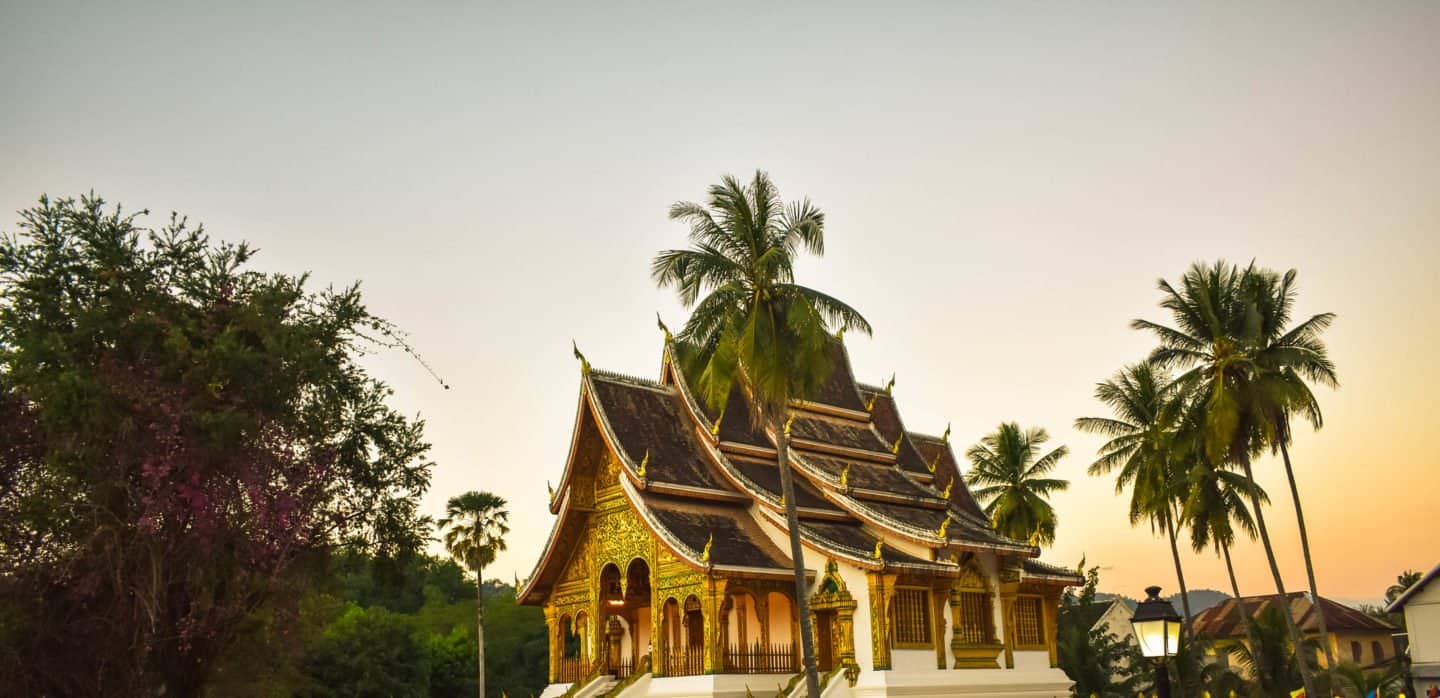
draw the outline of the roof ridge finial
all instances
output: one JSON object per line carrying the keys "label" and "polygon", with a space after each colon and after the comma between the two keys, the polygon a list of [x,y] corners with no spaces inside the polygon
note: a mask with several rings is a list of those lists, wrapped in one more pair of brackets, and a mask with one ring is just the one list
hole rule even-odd
{"label": "roof ridge finial", "polygon": [[796,413],[792,412],[786,422],[785,422],[783,430],[785,435],[788,437],[790,435],[791,431],[792,424],[796,417]]}
{"label": "roof ridge finial", "polygon": [[884,388],[884,392],[888,395],[892,394],[893,388],[895,384],[896,380],[896,373],[892,371],[892,374]]}
{"label": "roof ridge finial", "polygon": [[942,443],[948,444],[951,431],[951,423],[947,421],[947,424],[941,438]]}
{"label": "roof ridge finial", "polygon": [[951,495],[955,481],[955,478],[952,477],[948,483],[942,495],[942,499],[949,500],[951,497]]}
{"label": "roof ridge finial", "polygon": [[938,466],[938,462],[940,458],[943,451],[941,452],[937,452],[936,456],[932,460],[927,466],[927,469],[932,475],[936,473]]}
{"label": "roof ridge finial", "polygon": [[951,521],[948,514],[940,526],[936,534],[938,538],[945,539],[948,535],[948,527]]}
{"label": "roof ridge finial", "polygon": [[882,558],[882,553],[884,545],[884,542],[883,538],[877,538],[874,550],[871,557],[878,560]]}
{"label": "roof ridge finial", "polygon": [[835,336],[836,340],[843,342],[844,335],[848,329],[848,320],[840,327]]}
{"label": "roof ridge finial", "polygon": [[656,312],[658,328],[662,330],[666,344],[673,342],[673,336],[661,317],[658,311]]}
{"label": "roof ridge finial", "polygon": [[574,357],[581,362],[582,375],[588,375],[591,371],[591,365],[578,348],[578,344],[572,338],[572,346]]}
{"label": "roof ridge finial", "polygon": [[841,474],[840,483],[842,487],[848,489],[849,487],[849,476],[851,468],[851,464],[847,462],[845,467]]}
{"label": "roof ridge finial", "polygon": [[553,487],[547,479],[546,484],[550,503],[553,504],[555,500],[556,496],[556,492]]}
{"label": "roof ridge finial", "polygon": [[900,448],[905,436],[903,430],[897,437],[893,445],[891,446],[890,451],[892,455],[898,455]]}
{"label": "roof ridge finial", "polygon": [[711,533],[708,538],[700,557],[700,561],[705,562],[710,562],[713,543],[713,533]]}
{"label": "roof ridge finial", "polygon": [[647,448],[636,471],[637,476],[643,479],[647,477],[647,467],[650,456],[650,450]]}
{"label": "roof ridge finial", "polygon": [[717,436],[721,427],[721,423],[726,413],[726,408],[728,408],[728,402],[720,411],[712,425],[709,433],[713,436]]}

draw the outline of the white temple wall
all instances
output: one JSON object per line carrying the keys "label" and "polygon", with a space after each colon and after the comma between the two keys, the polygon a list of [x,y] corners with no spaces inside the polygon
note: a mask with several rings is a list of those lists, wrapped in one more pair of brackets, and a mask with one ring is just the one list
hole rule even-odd
{"label": "white temple wall", "polygon": [[843,562],[838,562],[838,573],[857,603],[853,618],[853,639],[857,664],[865,671],[873,671],[873,645],[871,631],[871,616],[868,581],[865,570]]}
{"label": "white temple wall", "polygon": [[1020,651],[1018,650],[1014,652],[1016,670],[1037,670],[1050,668],[1050,660],[1048,651]]}
{"label": "white temple wall", "polygon": [[891,662],[893,671],[936,671],[936,655],[934,649],[891,649]]}

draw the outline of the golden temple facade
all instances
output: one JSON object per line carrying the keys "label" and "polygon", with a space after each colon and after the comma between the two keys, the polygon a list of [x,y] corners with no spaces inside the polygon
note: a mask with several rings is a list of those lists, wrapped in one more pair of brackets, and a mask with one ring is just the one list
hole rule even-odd
{"label": "golden temple facade", "polygon": [[[549,696],[734,695],[799,685],[799,622],[773,433],[753,425],[745,392],[735,389],[723,413],[715,414],[696,399],[666,341],[658,381],[646,380],[583,367],[579,402],[567,462],[550,502],[556,521],[535,569],[519,590],[519,603],[543,606],[549,633]],[[951,695],[977,693],[1029,696],[1067,696],[1070,683],[1056,667],[1056,615],[1063,588],[1083,582],[1074,572],[1038,562],[1038,549],[995,533],[964,482],[947,438],[906,431],[889,389],[856,384],[843,343],[835,341],[831,379],[811,401],[793,404],[789,456],[793,473],[818,663],[830,695]]]}

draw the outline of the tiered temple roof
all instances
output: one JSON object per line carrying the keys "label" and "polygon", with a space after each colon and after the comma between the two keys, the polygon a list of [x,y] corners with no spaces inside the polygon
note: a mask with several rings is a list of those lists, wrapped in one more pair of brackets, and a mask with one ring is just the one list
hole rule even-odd
{"label": "tiered temple roof", "polygon": [[[593,453],[607,450],[620,463],[622,491],[649,529],[680,560],[694,567],[751,576],[783,578],[790,574],[790,557],[762,530],[759,518],[785,528],[773,429],[752,424],[749,396],[737,386],[722,414],[712,411],[693,394],[667,342],[657,382],[591,369],[586,363],[570,453],[550,510],[558,516],[545,552],[520,593],[522,603],[541,603],[584,529],[584,514],[593,506],[575,480],[594,476],[597,466]],[[856,384],[844,345],[836,340],[830,346],[833,369],[827,382],[810,401],[793,403],[789,458],[793,468],[803,544],[825,555],[870,569],[895,568],[959,574],[958,555],[970,551],[992,551],[1023,558],[1022,575],[1041,581],[1080,583],[1074,573],[1037,562],[1038,549],[994,533],[962,478],[948,439],[907,431],[889,390]],[[878,541],[907,541],[904,550]]]}

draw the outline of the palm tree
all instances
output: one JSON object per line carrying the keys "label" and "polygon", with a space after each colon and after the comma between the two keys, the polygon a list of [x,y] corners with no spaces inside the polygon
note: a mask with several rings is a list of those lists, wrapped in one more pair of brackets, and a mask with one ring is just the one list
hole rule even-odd
{"label": "palm tree", "polygon": [[693,312],[677,338],[678,354],[706,404],[721,414],[734,386],[746,388],[755,404],[753,419],[773,432],[794,571],[795,592],[808,693],[817,698],[820,692],[793,480],[788,457],[788,429],[791,401],[807,398],[822,386],[831,369],[827,344],[832,341],[831,326],[870,334],[870,324],[854,309],[836,298],[795,283],[794,264],[801,251],[823,255],[824,214],[805,199],[786,206],[766,173],[757,171],[748,185],[728,175],[709,189],[707,205],[680,201],[670,208],[669,218],[688,223],[691,248],[661,251],[652,262],[652,277],[661,288],[674,287],[682,303]]}
{"label": "palm tree", "polygon": [[447,504],[445,516],[438,521],[438,528],[444,532],[443,543],[456,562],[475,572],[477,583],[477,614],[478,686],[480,698],[485,697],[484,617],[483,594],[483,568],[494,562],[496,554],[506,549],[504,537],[508,532],[508,513],[505,499],[491,493],[482,491],[470,491],[451,498]]}
{"label": "palm tree", "polygon": [[1400,662],[1394,662],[1384,670],[1367,672],[1358,664],[1351,662],[1345,662],[1336,666],[1334,673],[1338,678],[1336,688],[1347,684],[1352,690],[1352,698],[1365,698],[1373,692],[1378,696],[1396,688],[1402,683],[1403,675]]}
{"label": "palm tree", "polygon": [[984,510],[997,532],[1013,539],[1026,541],[1033,545],[1052,546],[1056,537],[1057,515],[1047,499],[1051,493],[1068,489],[1069,481],[1045,477],[1068,452],[1068,447],[1060,446],[1040,457],[1040,446],[1050,438],[1043,428],[1023,429],[1015,422],[1001,423],[995,431],[967,450],[966,455],[974,467],[967,473],[967,482],[973,487],[980,487],[972,492],[978,499],[987,500]]}
{"label": "palm tree", "polygon": [[[1272,443],[1266,436],[1273,432],[1273,400],[1263,395],[1264,365],[1256,359],[1257,349],[1263,344],[1253,277],[1260,273],[1253,268],[1242,270],[1222,261],[1210,266],[1195,264],[1183,275],[1178,289],[1162,278],[1158,284],[1163,296],[1160,305],[1171,312],[1174,327],[1139,319],[1132,321],[1132,327],[1153,332],[1160,342],[1148,360],[1160,367],[1176,366],[1185,369],[1174,381],[1197,411],[1196,438],[1206,457],[1214,462],[1238,462],[1248,482],[1255,483],[1251,457]],[[1277,593],[1283,598],[1287,596],[1258,497],[1253,489],[1248,495]],[[1297,664],[1307,695],[1317,695],[1309,662],[1297,655]],[[1282,614],[1293,645],[1300,646],[1300,634],[1290,613]]]}
{"label": "palm tree", "polygon": [[[1256,395],[1264,421],[1267,441],[1273,453],[1278,451],[1282,458],[1295,510],[1311,598],[1319,599],[1304,514],[1288,448],[1292,438],[1292,416],[1300,415],[1317,430],[1323,426],[1323,417],[1317,400],[1307,382],[1321,384],[1331,388],[1339,386],[1336,371],[1320,334],[1334,321],[1334,313],[1316,314],[1293,328],[1289,327],[1296,294],[1295,287],[1296,271],[1292,269],[1282,275],[1266,270],[1255,271],[1249,275],[1249,296],[1259,322],[1254,358],[1256,369]],[[1324,611],[1317,602],[1316,611],[1321,637],[1329,637]],[[1328,667],[1336,666],[1330,642],[1323,642]]]}
{"label": "palm tree", "polygon": [[1387,605],[1392,603],[1408,590],[1412,586],[1420,581],[1423,577],[1423,573],[1413,570],[1406,570],[1396,577],[1398,583],[1388,586],[1385,592],[1385,597]]}
{"label": "palm tree", "polygon": [[1177,540],[1179,485],[1171,449],[1178,405],[1170,379],[1164,372],[1146,362],[1125,367],[1110,379],[1096,386],[1095,397],[1111,408],[1114,418],[1083,417],[1076,420],[1076,429],[1109,437],[1099,450],[1099,458],[1087,469],[1090,475],[1104,475],[1117,468],[1116,493],[1123,493],[1128,486],[1131,491],[1129,519],[1132,526],[1146,519],[1168,537],[1187,626],[1192,616]]}
{"label": "palm tree", "polygon": [[1220,645],[1227,649],[1233,661],[1245,670],[1257,695],[1280,697],[1289,695],[1290,689],[1298,679],[1303,681],[1302,674],[1296,671],[1297,666],[1309,666],[1313,660],[1304,659],[1307,655],[1313,658],[1313,640],[1306,640],[1304,646],[1310,651],[1296,652],[1284,617],[1291,615],[1280,606],[1272,604],[1268,606],[1254,618],[1253,623],[1258,641],[1257,650],[1239,641],[1226,641]]}
{"label": "palm tree", "polygon": [[1239,473],[1213,465],[1197,451],[1191,451],[1194,460],[1188,478],[1190,484],[1182,515],[1190,530],[1193,551],[1200,552],[1210,545],[1214,546],[1224,560],[1233,596],[1236,600],[1236,610],[1251,648],[1257,655],[1263,651],[1250,616],[1243,606],[1230,552],[1235,542],[1236,528],[1252,539],[1256,536],[1256,523],[1245,503],[1252,493],[1263,504],[1269,504],[1269,496]]}

